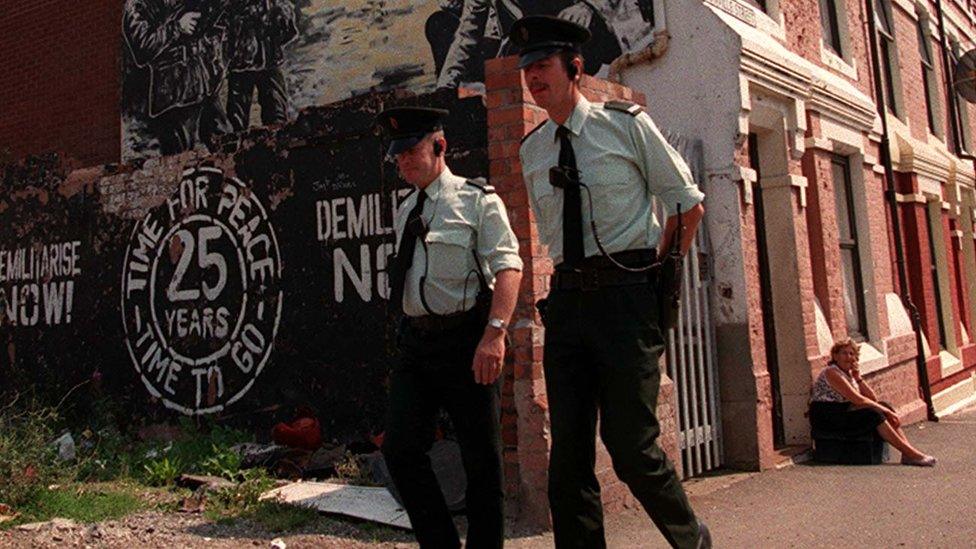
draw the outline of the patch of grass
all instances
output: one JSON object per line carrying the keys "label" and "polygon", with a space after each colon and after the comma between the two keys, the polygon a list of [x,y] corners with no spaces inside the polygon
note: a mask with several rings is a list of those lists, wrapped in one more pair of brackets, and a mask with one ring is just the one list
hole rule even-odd
{"label": "patch of grass", "polygon": [[20,515],[17,519],[0,525],[0,529],[6,529],[19,524],[49,520],[55,518],[65,518],[85,523],[119,518],[142,509],[145,505],[139,496],[127,490],[116,490],[104,487],[93,488],[85,485],[75,485],[67,488],[51,490],[47,489],[38,490],[31,500],[18,509]]}
{"label": "patch of grass", "polygon": [[270,532],[279,532],[292,530],[303,526],[316,520],[319,516],[317,510],[299,506],[286,504],[275,501],[260,501],[248,511],[242,514],[240,518],[248,519],[261,525]]}

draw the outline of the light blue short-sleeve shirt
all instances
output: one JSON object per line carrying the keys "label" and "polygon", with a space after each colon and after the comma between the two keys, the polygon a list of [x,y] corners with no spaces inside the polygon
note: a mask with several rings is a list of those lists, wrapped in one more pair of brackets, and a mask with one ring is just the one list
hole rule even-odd
{"label": "light blue short-sleeve shirt", "polygon": [[[649,116],[636,106],[630,109],[608,107],[603,103],[591,103],[582,96],[566,122],[582,183],[584,253],[588,257],[600,254],[590,227],[589,199],[591,199],[598,233],[607,252],[656,248],[663,230],[652,209],[652,196],[663,203],[669,215],[677,213],[678,204],[683,212],[702,202],[705,196],[694,183],[689,168],[674,148],[669,145]],[[560,145],[555,133],[557,125],[549,119],[523,140],[520,151],[524,179],[542,243],[548,246],[550,256],[556,265],[562,262],[562,223],[563,191],[549,184],[549,170],[558,163]]]}
{"label": "light blue short-sleeve shirt", "polygon": [[427,230],[422,242],[417,243],[412,264],[406,274],[402,307],[405,314],[414,317],[432,314],[451,314],[471,309],[480,288],[478,273],[483,273],[489,286],[493,288],[496,274],[503,270],[522,270],[523,263],[519,255],[518,242],[511,228],[503,202],[490,186],[473,184],[446,169],[425,188],[411,193],[399,207],[395,220],[396,243],[397,249],[406,228],[407,217],[416,203],[418,192],[428,194],[420,217]]}

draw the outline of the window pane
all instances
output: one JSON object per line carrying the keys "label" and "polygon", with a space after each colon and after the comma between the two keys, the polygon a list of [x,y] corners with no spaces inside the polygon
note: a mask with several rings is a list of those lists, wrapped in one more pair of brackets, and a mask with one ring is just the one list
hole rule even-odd
{"label": "window pane", "polygon": [[897,115],[898,111],[895,100],[894,85],[894,81],[892,69],[892,57],[890,49],[890,42],[886,39],[880,39],[879,41],[881,63],[881,67],[883,74],[883,81],[886,101],[888,110]]}
{"label": "window pane", "polygon": [[934,102],[936,99],[933,93],[932,76],[932,69],[923,64],[922,69],[923,80],[927,113],[928,127],[932,133],[937,133],[937,119],[934,108]]}
{"label": "window pane", "polygon": [[848,332],[853,333],[864,334],[864,329],[862,325],[860,312],[863,308],[863,297],[856,271],[858,267],[856,259],[856,250],[848,249],[841,249],[841,256],[843,275],[843,287],[844,309]]}
{"label": "window pane", "polygon": [[893,36],[893,28],[890,21],[886,7],[884,4],[884,0],[876,0],[874,3],[876,18],[879,29],[890,36]]}
{"label": "window pane", "polygon": [[849,194],[848,185],[848,177],[846,165],[834,161],[831,165],[834,188],[834,194],[836,210],[836,220],[839,232],[838,236],[841,241],[850,241],[855,239],[851,225],[851,217],[848,205],[848,198]]}
{"label": "window pane", "polygon": [[917,25],[917,36],[919,51],[923,63],[931,66],[933,62],[931,48],[923,28],[924,20],[920,19]]}
{"label": "window pane", "polygon": [[835,0],[820,0],[820,8],[822,31],[824,45],[839,55],[841,55],[841,48],[837,13]]}

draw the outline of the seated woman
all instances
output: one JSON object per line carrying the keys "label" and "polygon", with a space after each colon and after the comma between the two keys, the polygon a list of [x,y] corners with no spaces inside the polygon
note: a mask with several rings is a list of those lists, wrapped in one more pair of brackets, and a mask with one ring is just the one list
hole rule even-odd
{"label": "seated woman", "polygon": [[901,451],[901,464],[920,466],[934,466],[936,459],[919,451],[910,444],[901,429],[898,415],[888,406],[879,402],[875,393],[860,376],[858,367],[859,345],[850,338],[836,342],[831,349],[831,361],[821,373],[814,384],[810,413],[810,421],[814,431],[821,430],[844,433],[853,436],[861,435],[875,431],[884,440]]}

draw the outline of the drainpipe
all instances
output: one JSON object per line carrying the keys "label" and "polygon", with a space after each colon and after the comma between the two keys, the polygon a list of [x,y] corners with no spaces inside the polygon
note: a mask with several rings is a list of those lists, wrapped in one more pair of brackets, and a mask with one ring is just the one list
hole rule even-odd
{"label": "drainpipe", "polygon": [[891,209],[891,216],[894,234],[897,272],[903,303],[910,316],[912,328],[915,334],[916,350],[916,363],[917,373],[927,411],[927,416],[930,421],[938,421],[934,408],[926,364],[919,311],[912,301],[909,290],[903,245],[900,215],[898,210],[897,195],[895,187],[894,171],[891,159],[886,100],[883,88],[879,55],[878,39],[873,0],[865,0],[866,15],[868,20],[869,41],[877,110],[881,120],[882,128],[880,148],[880,158],[884,168],[887,183],[885,195]]}

